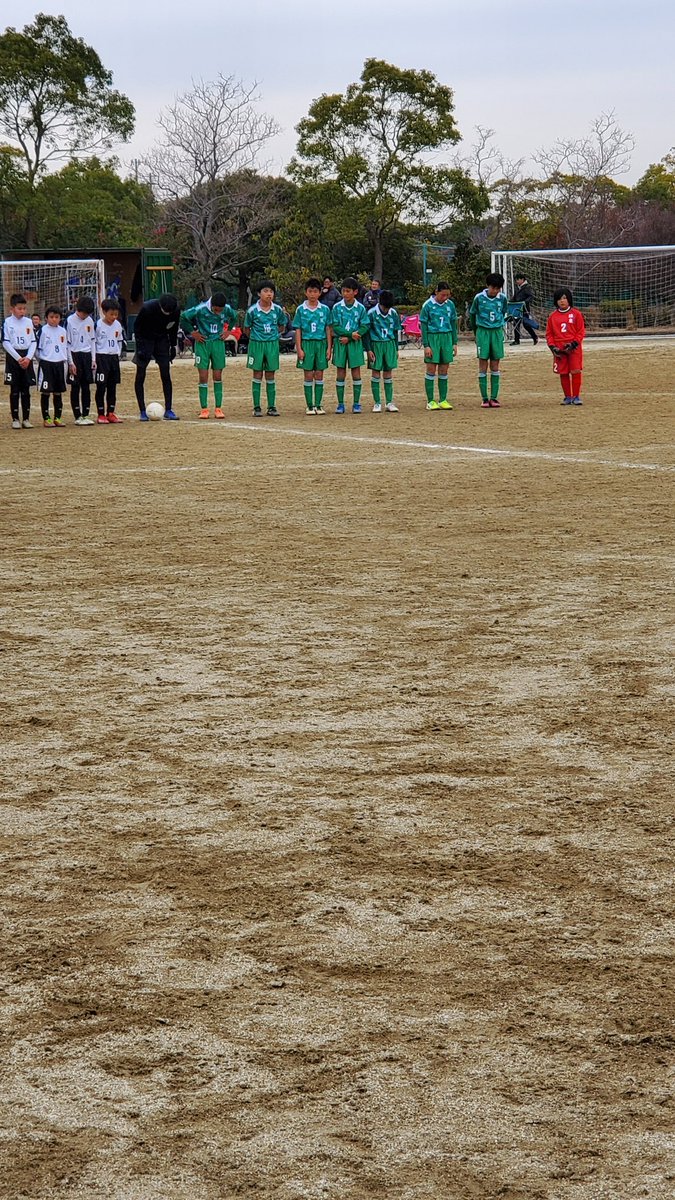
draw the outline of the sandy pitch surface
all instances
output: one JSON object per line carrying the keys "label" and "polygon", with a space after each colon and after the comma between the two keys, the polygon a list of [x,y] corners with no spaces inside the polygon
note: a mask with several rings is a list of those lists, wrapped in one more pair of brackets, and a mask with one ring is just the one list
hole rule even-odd
{"label": "sandy pitch surface", "polygon": [[[667,1200],[675,1189],[672,1092],[672,918],[673,540],[675,346],[588,346],[584,409],[562,410],[547,356],[524,348],[507,357],[501,412],[481,412],[469,354],[452,369],[453,414],[423,412],[420,357],[406,355],[398,375],[399,416],[362,416],[304,418],[299,372],[285,359],[279,378],[280,421],[251,422],[244,362],[227,366],[226,422],[10,432],[4,404],[0,456],[3,589],[0,631],[2,824],[2,1198],[85,1200]],[[184,418],[196,416],[194,371],[176,364],[176,406]],[[121,413],[133,414],[128,368]]]}

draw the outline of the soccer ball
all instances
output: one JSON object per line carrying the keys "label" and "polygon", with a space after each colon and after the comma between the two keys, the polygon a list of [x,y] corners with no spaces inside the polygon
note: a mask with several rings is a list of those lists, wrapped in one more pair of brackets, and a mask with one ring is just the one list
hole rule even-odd
{"label": "soccer ball", "polygon": [[152,402],[148,404],[146,409],[148,417],[151,421],[158,421],[163,419],[165,411],[164,406],[158,402]]}

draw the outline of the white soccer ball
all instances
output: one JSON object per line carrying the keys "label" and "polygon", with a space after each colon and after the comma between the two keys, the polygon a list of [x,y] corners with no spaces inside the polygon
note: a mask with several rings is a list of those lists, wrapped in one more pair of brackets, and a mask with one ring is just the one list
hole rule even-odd
{"label": "white soccer ball", "polygon": [[152,402],[148,404],[146,409],[149,420],[154,421],[158,421],[163,419],[165,411],[164,406],[158,402]]}

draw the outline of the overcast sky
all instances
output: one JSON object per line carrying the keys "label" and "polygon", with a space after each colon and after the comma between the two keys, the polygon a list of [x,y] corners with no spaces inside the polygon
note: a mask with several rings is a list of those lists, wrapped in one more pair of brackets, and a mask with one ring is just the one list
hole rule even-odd
{"label": "overcast sky", "polygon": [[339,91],[358,77],[366,57],[378,57],[402,67],[427,68],[454,89],[458,127],[469,144],[475,124],[494,128],[498,145],[508,158],[516,159],[561,136],[581,136],[598,113],[614,108],[619,123],[637,138],[632,169],[623,181],[635,180],[650,162],[658,161],[675,143],[675,0],[537,0],[506,4],[501,0],[376,0],[370,3],[329,0],[249,0],[231,5],[218,0],[164,0],[100,0],[89,4],[77,0],[12,6],[11,23],[20,26],[41,11],[64,14],[74,33],[91,43],[114,74],[115,85],[132,99],[138,116],[135,140],[120,152],[123,162],[143,153],[155,139],[157,112],[195,78],[211,79],[219,72],[259,81],[263,109],[273,113],[284,130],[269,148],[270,169],[280,171],[295,149],[294,127],[317,95]]}

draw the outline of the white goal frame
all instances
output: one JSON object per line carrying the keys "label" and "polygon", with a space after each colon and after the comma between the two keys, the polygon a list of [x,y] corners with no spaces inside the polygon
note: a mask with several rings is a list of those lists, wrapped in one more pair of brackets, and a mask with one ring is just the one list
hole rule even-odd
{"label": "white goal frame", "polygon": [[491,253],[491,270],[504,275],[504,288],[510,300],[515,290],[515,275],[522,269],[535,291],[534,309],[541,320],[553,308],[552,293],[555,287],[569,286],[585,316],[588,332],[598,334],[675,335],[675,245],[572,248],[552,250],[542,249],[496,250]]}
{"label": "white goal frame", "polygon": [[[0,259],[0,282],[5,315],[9,310],[9,300],[12,293],[19,292],[26,295],[29,314],[38,313],[43,319],[45,309],[50,303],[63,309],[65,317],[72,310],[78,297],[83,294],[93,295],[98,312],[105,297],[105,272],[103,259],[73,258],[27,259]],[[39,283],[38,288],[26,284],[33,274],[33,283]]]}

